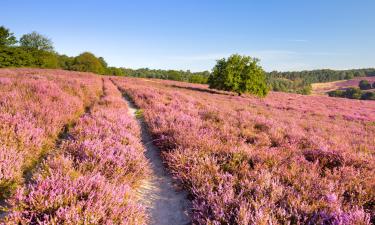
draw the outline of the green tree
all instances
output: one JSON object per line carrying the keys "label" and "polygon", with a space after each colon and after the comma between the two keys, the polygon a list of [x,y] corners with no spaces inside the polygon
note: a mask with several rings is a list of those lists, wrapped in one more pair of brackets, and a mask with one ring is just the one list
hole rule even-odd
{"label": "green tree", "polygon": [[19,47],[1,47],[0,50],[0,68],[9,67],[30,67],[34,66],[35,60],[32,54]]}
{"label": "green tree", "polygon": [[102,65],[104,67],[102,68],[107,68],[108,66],[107,62],[105,61],[103,57],[99,57],[98,59]]}
{"label": "green tree", "polygon": [[4,27],[5,26],[0,26],[0,47],[9,46],[11,46],[17,43],[16,36],[15,38],[14,34],[9,31],[10,30]]}
{"label": "green tree", "polygon": [[124,76],[125,74],[123,69],[115,67],[108,67],[107,66],[106,71],[105,73],[109,75],[120,76]]}
{"label": "green tree", "polygon": [[23,35],[20,39],[20,43],[21,47],[46,51],[53,51],[53,45],[52,41],[48,38],[34,31],[34,32],[27,34]]}
{"label": "green tree", "polygon": [[66,70],[70,70],[74,69],[72,67],[74,63],[74,59],[75,59],[74,57],[70,57],[66,55],[58,55],[58,64],[59,68]]}
{"label": "green tree", "polygon": [[258,65],[259,60],[248,56],[242,56],[237,54],[233,54],[227,59],[224,58],[217,61],[217,63],[208,79],[208,83],[210,88],[228,91],[232,91],[237,93],[240,95],[243,93],[250,93],[262,97],[266,96],[268,92],[268,87],[266,83],[266,79],[265,74],[261,66]]}
{"label": "green tree", "polygon": [[84,52],[75,58],[72,66],[72,70],[87,72],[91,72],[100,74],[104,74],[105,73],[105,69],[103,66],[101,61],[93,54],[89,52]]}
{"label": "green tree", "polygon": [[28,49],[27,52],[31,53],[34,59],[34,63],[33,65],[34,67],[43,68],[49,68],[53,69],[55,68],[59,68],[59,63],[57,54],[54,52],[47,51],[43,50],[32,49]]}

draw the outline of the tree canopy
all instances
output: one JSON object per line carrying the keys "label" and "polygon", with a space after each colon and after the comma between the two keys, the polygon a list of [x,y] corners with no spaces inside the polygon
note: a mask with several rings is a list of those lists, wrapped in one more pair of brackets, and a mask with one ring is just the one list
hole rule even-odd
{"label": "tree canopy", "polygon": [[15,38],[14,34],[9,31],[10,30],[4,27],[5,26],[0,26],[0,47],[3,46],[11,46],[17,43],[16,36]]}
{"label": "tree canopy", "polygon": [[266,96],[268,92],[268,88],[266,82],[265,74],[261,66],[258,65],[259,60],[248,56],[242,56],[237,54],[233,54],[228,59],[222,58],[224,59],[217,60],[217,63],[208,79],[208,83],[210,88],[228,91],[232,91],[237,93],[240,95],[243,93],[250,93],[262,97]]}
{"label": "tree canopy", "polygon": [[106,64],[103,58],[102,57],[102,61],[93,54],[89,52],[84,52],[75,58],[72,66],[72,70],[87,72],[91,72],[100,74],[104,74],[105,72],[105,67],[102,65]]}
{"label": "tree canopy", "polygon": [[48,38],[34,31],[34,32],[27,34],[23,35],[20,39],[20,45],[23,47],[27,48],[40,50],[47,51],[53,51],[53,45],[52,41]]}

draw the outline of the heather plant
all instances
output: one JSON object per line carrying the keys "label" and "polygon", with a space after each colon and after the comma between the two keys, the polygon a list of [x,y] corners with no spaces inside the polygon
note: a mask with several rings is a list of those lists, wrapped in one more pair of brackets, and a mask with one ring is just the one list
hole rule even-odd
{"label": "heather plant", "polygon": [[191,193],[193,200],[193,219],[196,224],[367,224],[374,223],[375,217],[374,155],[375,149],[375,126],[368,125],[374,121],[374,102],[354,101],[347,99],[330,98],[325,96],[306,96],[282,93],[271,93],[262,100],[251,96],[239,97],[227,92],[209,92],[205,86],[179,83],[170,81],[144,80],[117,78],[116,82],[135,102],[143,111],[143,116],[155,138],[154,142],[158,145],[171,172]]}
{"label": "heather plant", "polygon": [[[1,110],[0,117],[0,143],[2,147],[1,155],[0,174],[1,198],[5,198],[9,196],[12,190],[22,183],[25,175],[37,163],[40,156],[48,151],[59,133],[67,123],[83,111],[85,105],[92,101],[97,95],[97,88],[100,88],[100,80],[93,76],[79,76],[60,71],[45,71],[30,69],[8,70],[0,70],[1,81],[0,82],[0,106]],[[71,83],[65,84],[66,77],[71,77]],[[61,105],[66,106],[61,109]],[[65,87],[69,84],[69,88]]]}
{"label": "heather plant", "polygon": [[140,142],[140,131],[135,120],[128,115],[126,104],[123,100],[121,94],[109,79],[103,79],[103,95],[97,103],[91,106],[87,113],[80,117],[69,132],[68,138],[61,143],[56,151],[48,157],[33,175],[32,181],[27,186],[17,190],[17,194],[8,201],[11,211],[6,219],[8,223],[20,224],[28,223],[51,224],[145,224],[146,218],[143,207],[138,204],[135,198],[134,190],[148,173],[148,163],[143,154],[144,149]]}

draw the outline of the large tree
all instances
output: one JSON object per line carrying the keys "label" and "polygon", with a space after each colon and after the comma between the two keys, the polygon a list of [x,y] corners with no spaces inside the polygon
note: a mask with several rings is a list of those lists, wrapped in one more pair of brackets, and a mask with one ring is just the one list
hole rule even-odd
{"label": "large tree", "polygon": [[210,88],[228,91],[232,91],[237,93],[240,95],[243,93],[250,93],[262,97],[266,96],[268,92],[268,87],[267,87],[265,74],[261,66],[258,65],[259,60],[248,56],[242,56],[237,54],[233,54],[227,59],[224,58],[217,61],[217,63],[208,79],[208,83]]}
{"label": "large tree", "polygon": [[78,71],[91,72],[100,74],[104,74],[105,73],[105,69],[103,65],[103,60],[101,60],[98,58],[93,54],[89,52],[84,52],[75,58],[72,67],[72,69]]}
{"label": "large tree", "polygon": [[53,42],[48,38],[34,31],[34,32],[27,34],[23,35],[20,39],[20,44],[22,47],[34,49],[39,50],[49,51],[53,51]]}
{"label": "large tree", "polygon": [[14,34],[9,31],[10,30],[4,27],[5,26],[0,26],[0,47],[9,46],[11,46],[17,43],[16,36],[15,38]]}

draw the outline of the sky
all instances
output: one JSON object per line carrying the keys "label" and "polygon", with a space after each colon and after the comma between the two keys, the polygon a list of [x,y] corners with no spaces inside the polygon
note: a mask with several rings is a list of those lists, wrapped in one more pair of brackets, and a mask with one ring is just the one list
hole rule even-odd
{"label": "sky", "polygon": [[52,39],[56,51],[70,56],[75,56],[87,50],[98,56],[104,57],[108,64],[115,67],[189,70],[194,71],[211,70],[217,60],[235,53],[259,58],[265,70],[292,71],[328,68],[341,69],[375,67],[375,0],[248,0],[164,0],[156,1],[136,0],[130,1],[100,0],[66,0],[62,1],[38,0],[1,0],[0,24],[10,29],[18,38],[23,34],[36,31]]}

